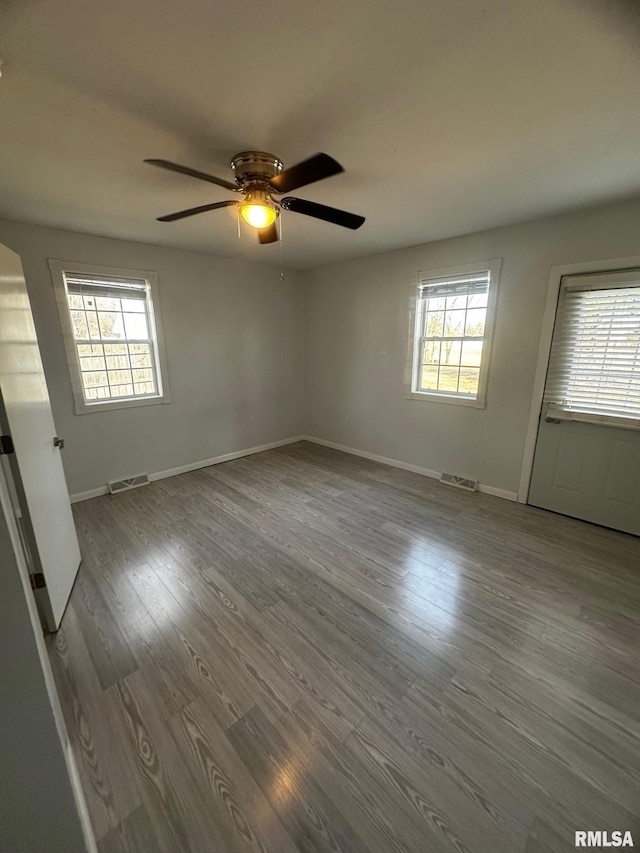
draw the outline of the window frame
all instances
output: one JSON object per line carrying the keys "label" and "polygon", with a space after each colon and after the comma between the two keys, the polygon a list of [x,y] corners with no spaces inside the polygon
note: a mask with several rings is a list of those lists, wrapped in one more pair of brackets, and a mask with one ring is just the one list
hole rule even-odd
{"label": "window frame", "polygon": [[[418,271],[412,274],[409,319],[409,336],[407,362],[405,374],[405,395],[407,399],[467,406],[475,408],[486,408],[487,389],[495,323],[499,280],[502,263],[501,257],[486,261],[430,270]],[[422,306],[421,288],[424,281],[458,275],[468,275],[475,273],[489,273],[489,282],[482,357],[479,371],[478,392],[474,398],[457,392],[447,393],[431,390],[420,390],[417,386],[421,334]]]}
{"label": "window frame", "polygon": [[[157,275],[154,271],[130,269],[80,263],[55,259],[49,259],[48,263],[52,278],[63,335],[75,406],[75,414],[84,414],[142,406],[171,403],[166,357],[160,311]],[[154,352],[156,374],[159,391],[158,395],[120,398],[103,398],[91,403],[85,400],[78,351],[73,329],[65,274],[95,275],[96,277],[134,279],[144,281],[147,300],[147,310],[150,323],[150,338]]]}

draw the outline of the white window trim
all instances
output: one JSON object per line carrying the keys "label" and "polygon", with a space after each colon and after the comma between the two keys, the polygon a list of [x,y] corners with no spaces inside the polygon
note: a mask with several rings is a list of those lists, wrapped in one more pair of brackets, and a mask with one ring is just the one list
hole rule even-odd
{"label": "white window trim", "polygon": [[[405,374],[405,395],[407,399],[428,402],[437,402],[479,408],[486,408],[487,388],[495,322],[498,288],[502,259],[496,258],[488,261],[417,272],[412,275],[410,298],[409,340]],[[416,364],[418,350],[415,344],[420,316],[418,309],[421,282],[426,279],[465,274],[490,271],[490,279],[488,293],[483,355],[480,367],[478,392],[475,398],[432,391],[420,391],[415,388]]]}
{"label": "white window trim", "polygon": [[[142,406],[164,404],[171,402],[163,334],[160,316],[157,275],[154,271],[128,269],[86,264],[56,259],[49,259],[48,263],[51,273],[64,340],[67,359],[75,403],[76,415]],[[64,275],[66,273],[85,274],[144,280],[150,291],[151,297],[149,308],[151,323],[151,332],[157,355],[158,378],[162,393],[156,396],[132,398],[121,400],[108,400],[94,403],[86,403],[84,397],[78,353],[74,336]]]}

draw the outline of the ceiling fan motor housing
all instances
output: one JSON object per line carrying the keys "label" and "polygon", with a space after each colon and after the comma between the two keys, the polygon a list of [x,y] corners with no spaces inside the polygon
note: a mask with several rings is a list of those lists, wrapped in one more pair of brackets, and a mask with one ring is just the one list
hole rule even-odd
{"label": "ceiling fan motor housing", "polygon": [[273,155],[265,152],[247,151],[233,157],[230,163],[236,179],[243,191],[247,191],[256,186],[264,185],[268,180],[281,173],[284,167],[282,161]]}

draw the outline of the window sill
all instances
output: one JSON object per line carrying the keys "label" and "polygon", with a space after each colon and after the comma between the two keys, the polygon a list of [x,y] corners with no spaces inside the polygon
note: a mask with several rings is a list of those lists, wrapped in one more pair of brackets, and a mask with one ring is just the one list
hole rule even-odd
{"label": "window sill", "polygon": [[77,415],[89,414],[98,412],[152,405],[167,404],[171,402],[170,396],[166,393],[165,395],[146,398],[133,398],[118,400],[109,400],[105,402],[88,403],[76,401],[75,411]]}
{"label": "window sill", "polygon": [[410,391],[407,395],[407,399],[413,400],[417,400],[425,402],[436,402],[445,403],[483,409],[485,408],[485,400],[480,398],[470,398],[459,396],[442,394],[430,392],[426,392]]}

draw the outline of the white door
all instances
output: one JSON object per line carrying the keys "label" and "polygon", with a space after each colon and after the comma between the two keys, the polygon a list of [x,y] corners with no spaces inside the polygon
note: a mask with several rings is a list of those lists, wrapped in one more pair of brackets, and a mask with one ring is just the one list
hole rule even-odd
{"label": "white door", "polygon": [[2,403],[3,430],[9,430],[16,453],[11,458],[17,494],[22,513],[22,527],[33,566],[29,569],[36,575],[42,575],[45,586],[37,590],[38,601],[50,631],[58,629],[80,562],[80,555],[59,448],[54,445],[56,433],[20,257],[0,243],[0,392]]}
{"label": "white door", "polygon": [[563,277],[562,281],[528,500],[530,504],[640,536],[640,269]]}

